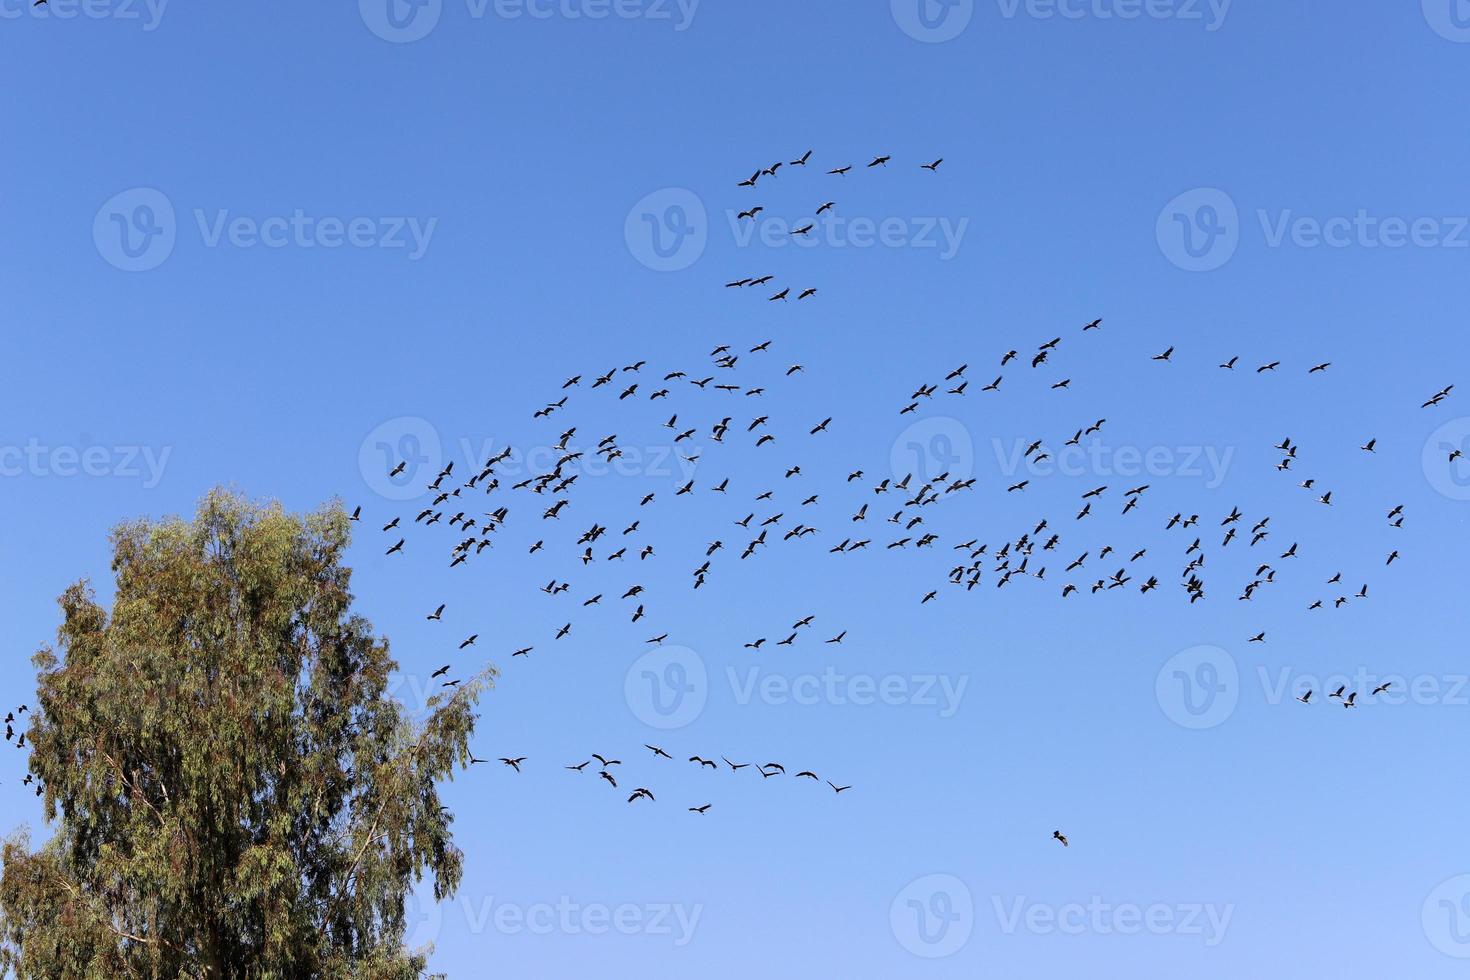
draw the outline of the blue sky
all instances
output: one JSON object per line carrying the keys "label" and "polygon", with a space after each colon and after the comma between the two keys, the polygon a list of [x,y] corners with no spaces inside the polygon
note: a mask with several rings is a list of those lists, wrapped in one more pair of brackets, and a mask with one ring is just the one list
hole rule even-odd
{"label": "blue sky", "polygon": [[[337,495],[365,512],[354,555],[360,609],[392,640],[409,709],[420,708],[433,668],[494,661],[503,673],[484,701],[477,753],[528,757],[524,773],[477,766],[450,787],[467,874],[455,901],[414,907],[412,934],[451,975],[976,977],[1302,975],[1452,977],[1470,954],[1470,881],[1458,747],[1466,715],[1462,556],[1470,469],[1444,458],[1470,435],[1461,389],[1430,410],[1419,403],[1463,377],[1467,144],[1461,118],[1470,22],[1465,4],[1339,5],[1178,2],[625,2],[219,5],[51,2],[0,6],[7,102],[0,242],[8,371],[0,411],[0,609],[11,648],[0,671],[10,701],[30,695],[29,653],[55,633],[57,594],[84,575],[107,594],[106,530],[125,517],[186,513],[218,483],[305,509]],[[385,456],[413,454],[417,489],[451,458],[462,473],[506,445],[548,453],[566,421],[584,438],[619,433],[627,465],[585,475],[564,525],[548,532],[524,492],[496,550],[450,571],[451,531],[419,532],[390,560],[379,526],[425,505],[386,480]],[[943,582],[958,541],[1012,541],[1044,516],[1063,537],[1045,578],[965,592]],[[646,358],[643,393],[673,369],[700,377],[718,344],[743,353],[734,382],[768,389],[759,399],[679,388],[665,405],[584,390],[601,372]],[[934,550],[877,548],[898,535],[871,484],[913,470],[973,475],[977,486],[922,510]],[[658,556],[575,569],[577,531],[638,516]],[[822,529],[740,562],[738,519],[770,488],[787,517]],[[611,752],[660,799],[645,807],[561,766]],[[810,769],[852,790],[687,765],[694,753]],[[1051,449],[1102,417],[1086,451],[1024,473],[1016,455],[1038,437]],[[1086,589],[1142,547],[1159,591]],[[1247,525],[1271,516],[1269,543],[1219,548],[1219,521],[1237,505]],[[964,363],[971,388],[898,415],[912,391]],[[1191,607],[1178,583],[1193,536],[1204,537],[1208,596]],[[1064,338],[1044,369],[1011,363],[999,392],[981,394],[1006,350],[1031,351]],[[817,296],[781,304],[724,282],[763,274]],[[661,422],[675,411],[700,430],[689,476]],[[869,553],[829,555],[867,500]],[[811,150],[811,164],[739,189],[752,169]],[[757,400],[779,441],[758,450],[743,431]],[[839,202],[803,248],[787,235],[827,199]],[[1235,598],[1260,559],[1281,570],[1249,603]],[[1126,554],[1067,577],[1064,563],[1108,544]],[[688,580],[713,538],[727,546],[702,590]],[[1361,688],[1356,712],[1292,697]],[[531,419],[577,373],[587,378],[558,415]],[[643,583],[650,618],[630,626],[623,588]],[[1307,605],[1368,583],[1370,598],[1308,613]],[[1082,491],[1107,484],[1091,519],[1073,520]],[[1136,513],[1119,515],[1123,488],[1151,484]],[[771,647],[807,614],[814,631],[792,647]],[[20,798],[9,821],[39,828],[39,809]],[[1283,436],[1301,448],[1290,472],[1275,469]],[[1174,511],[1200,514],[1199,529],[1164,531]],[[535,590],[553,575],[574,588],[553,600]],[[706,439],[722,415],[735,418],[725,446]],[[733,215],[760,203],[763,233]],[[1330,509],[1297,482],[1335,491]],[[1388,679],[1403,696],[1367,697]],[[0,784],[22,778],[13,753]]]}

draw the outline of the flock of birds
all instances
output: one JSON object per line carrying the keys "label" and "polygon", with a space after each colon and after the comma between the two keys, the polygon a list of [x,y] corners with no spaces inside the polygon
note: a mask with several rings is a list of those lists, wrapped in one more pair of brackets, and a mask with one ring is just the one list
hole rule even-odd
{"label": "flock of birds", "polygon": [[[593,761],[598,763],[597,776],[616,790],[619,786],[613,767],[622,766],[622,760],[592,753],[590,758],[579,763],[562,767],[567,771],[581,773],[587,770]],[[750,768],[764,779],[787,774],[786,766],[776,761],[755,765],[748,763],[737,763],[721,755],[721,760],[731,773],[737,773],[742,769]],[[655,795],[646,787],[634,788],[626,801],[631,804],[643,798],[656,803]],[[720,770],[719,763],[696,754],[686,760],[702,769]],[[497,761],[519,773],[521,765],[527,761],[527,756],[515,757],[500,757]],[[653,758],[674,761],[673,757],[661,747],[645,743],[643,747],[652,753]],[[816,773],[809,770],[803,770],[794,774],[794,778],[808,778],[815,782],[823,781]],[[689,812],[704,814],[712,808],[711,803],[687,807]],[[850,785],[840,786],[827,779],[826,783],[837,795],[849,789]],[[484,763],[488,761],[471,756],[471,764]]]}
{"label": "flock of birds", "polygon": [[[813,478],[786,448],[790,440],[821,439],[836,422],[830,415],[781,427],[761,403],[772,386],[803,374],[803,364],[769,367],[772,340],[751,345],[719,344],[701,367],[653,368],[643,359],[565,378],[558,393],[532,412],[533,420],[558,420],[575,409],[573,395],[604,428],[584,435],[584,420],[559,426],[551,465],[514,482],[501,479],[515,457],[509,446],[466,475],[447,463],[424,488],[428,502],[383,524],[390,556],[405,553],[410,527],[423,536],[437,526],[453,534],[443,555],[451,568],[466,565],[503,539],[519,502],[530,503],[528,554],[545,561],[538,591],[572,609],[549,626],[544,642],[555,643],[572,634],[581,611],[614,606],[634,625],[658,617],[646,576],[634,572],[616,590],[573,593],[575,569],[663,561],[643,524],[694,494],[718,495],[731,501],[728,522],[706,530],[686,572],[689,587],[698,591],[719,576],[726,563],[756,560],[776,549],[815,538],[834,557],[870,551],[948,551],[955,558],[936,560],[935,582],[915,595],[920,606],[936,602],[947,589],[970,592],[988,578],[996,589],[1046,582],[1049,567],[1061,598],[1110,593],[1133,585],[1143,594],[1159,591],[1164,570],[1142,564],[1154,557],[1149,544],[1081,543],[1064,552],[1064,539],[1079,537],[1111,505],[1118,517],[1162,529],[1177,554],[1177,587],[1191,605],[1215,591],[1205,574],[1227,553],[1245,552],[1247,573],[1227,589],[1241,603],[1278,584],[1300,547],[1264,513],[1248,515],[1238,507],[1210,519],[1181,509],[1148,515],[1149,486],[1094,486],[1081,493],[1074,513],[1043,516],[998,539],[942,534],[930,527],[927,509],[948,496],[974,492],[1024,494],[1030,477],[981,488],[977,476],[914,473],[874,479],[860,466],[825,475],[852,500],[837,519],[825,502],[831,491],[810,485]],[[608,429],[618,405],[632,401],[664,402],[672,412],[663,424],[682,460],[694,465],[712,448],[738,441],[769,453],[776,462],[767,475],[731,474],[716,480],[677,477],[672,488],[656,488],[625,501],[619,512],[590,515],[572,527],[580,462],[591,456],[606,466],[624,455],[624,442]],[[1072,378],[1045,375],[1062,359],[1063,335],[1044,340],[1028,355],[1011,348],[1000,355],[997,375],[976,389],[984,397],[996,396],[1012,372],[1042,378],[1049,389],[1067,389]],[[896,411],[909,416],[937,397],[964,398],[970,391],[970,364],[961,364],[913,390]],[[1104,431],[1106,417],[1088,421],[1058,439],[1036,434],[1022,456],[1032,466],[1049,459],[1055,445],[1074,447]],[[1339,609],[1369,596],[1366,581],[1354,593],[1340,572],[1325,581],[1330,591],[1310,599],[1307,610]],[[782,630],[744,640],[743,651],[793,645],[814,628],[815,614],[806,614]],[[620,760],[597,754],[563,768],[580,774],[595,761],[597,778],[617,790]],[[1274,444],[1277,472],[1297,472],[1307,453],[1289,436]],[[732,774],[748,767],[766,779],[787,773],[780,763],[753,765],[719,757]],[[1333,507],[1333,492],[1309,476],[1296,484],[1324,507]],[[781,163],[758,169],[739,184],[750,189],[777,177]],[[1172,346],[1148,358],[1163,368],[1180,363]],[[1403,528],[1404,506],[1385,507],[1387,527]],[[657,799],[647,786],[636,786],[627,798],[629,805]],[[713,758],[694,753],[687,762],[701,770],[722,768]],[[1430,409],[1451,397],[1452,384],[1428,397],[1421,406]],[[508,754],[497,761],[518,774],[529,758]],[[1101,334],[1103,321],[1100,317],[1080,325],[1081,338]],[[819,513],[852,530],[834,533],[816,525]],[[770,275],[728,282],[730,288],[764,285]],[[1259,375],[1284,369],[1281,360],[1269,360],[1254,369]],[[543,639],[511,649],[510,657],[527,657]],[[1305,367],[1308,376],[1322,375],[1333,365],[1326,360]],[[674,762],[661,747],[645,744],[654,761]],[[1329,695],[1352,708],[1358,695],[1338,690]],[[484,493],[491,509],[479,510],[466,499]],[[762,206],[740,211],[741,220],[760,220]],[[661,645],[670,635],[655,628],[645,642]],[[1235,372],[1241,357],[1232,355],[1217,368]],[[835,646],[848,636],[843,628],[822,641]],[[1376,452],[1376,436],[1356,447],[1365,454]],[[801,770],[792,778],[822,781],[813,770]],[[448,662],[432,672],[436,680],[454,671]],[[406,458],[391,468],[390,477],[406,474]],[[875,156],[868,168],[886,167],[892,158]],[[474,647],[480,635],[471,632],[458,648]],[[440,604],[427,617],[438,622],[446,611]],[[810,151],[787,165],[806,167]],[[703,802],[687,809],[703,815],[711,806]],[[1401,553],[1394,548],[1382,565],[1393,565]],[[842,165],[827,172],[841,177],[853,169]],[[825,780],[836,794],[851,787]],[[1052,836],[1065,847],[1069,840],[1059,830]],[[942,157],[923,168],[937,173]],[[1264,630],[1248,641],[1266,643]],[[1208,544],[1204,527],[1217,531]]]}
{"label": "flock of birds", "polygon": [[[18,716],[27,714],[29,710],[28,705],[22,704],[8,712],[4,720],[5,728],[5,739],[8,743],[13,741],[17,749],[23,751],[27,748],[26,733],[22,731],[18,733],[14,727],[18,723]],[[28,772],[22,780],[22,785],[28,785],[35,784],[34,792],[38,798],[44,794],[44,785]]]}
{"label": "flock of birds", "polygon": [[[768,166],[759,168],[748,177],[737,183],[738,187],[755,189],[763,177],[775,179],[784,164],[780,160]],[[765,286],[773,281],[774,276],[765,274],[754,277],[745,277],[725,283],[727,289]],[[737,221],[757,221],[766,208],[762,205],[756,205],[737,212]],[[788,233],[793,239],[810,235],[816,226],[814,219],[793,229]],[[868,163],[866,169],[885,168],[892,159],[892,155],[877,155]],[[770,302],[786,302],[793,288],[788,286],[778,290],[766,298]],[[832,211],[838,205],[835,200],[827,200],[815,209],[814,217],[819,218]],[[812,155],[813,150],[809,150],[786,165],[792,167],[806,167]],[[827,171],[827,175],[844,176],[854,169],[854,165],[848,164]],[[798,292],[797,301],[814,297],[819,290],[815,287],[805,287]],[[943,162],[942,157],[918,166],[935,174]]]}
{"label": "flock of birds", "polygon": [[[1051,581],[1063,600],[1126,589],[1153,594],[1169,576],[1190,605],[1212,595],[1223,556],[1244,553],[1246,574],[1226,587],[1242,603],[1282,581],[1300,546],[1265,513],[1247,515],[1240,507],[1209,518],[1184,510],[1149,508],[1150,486],[1095,485],[1081,493],[1074,512],[1041,516],[996,537],[940,531],[929,515],[936,502],[965,493],[1025,494],[1030,477],[983,486],[977,476],[918,472],[871,477],[860,464],[827,474],[806,471],[791,445],[823,438],[838,421],[828,416],[789,420],[761,407],[778,385],[798,385],[804,364],[771,365],[775,344],[768,339],[752,345],[718,344],[700,365],[654,367],[645,358],[565,377],[557,392],[530,412],[534,424],[556,423],[551,462],[537,473],[524,471],[532,458],[506,447],[464,473],[450,460],[425,483],[417,503],[381,523],[388,557],[438,553],[451,569],[472,564],[491,548],[519,548],[536,567],[534,586],[555,611],[544,635],[505,649],[515,659],[570,636],[582,618],[610,608],[633,624],[657,621],[667,588],[653,589],[643,570],[672,559],[655,548],[652,532],[661,517],[698,543],[683,578],[694,591],[715,582],[731,563],[765,560],[778,549],[816,542],[838,561],[866,552],[933,552],[932,581],[913,596],[924,607],[950,591],[969,593],[988,579],[996,590]],[[584,460],[611,466],[629,447],[612,426],[620,405],[661,402],[671,414],[661,424],[674,451],[691,470],[616,504],[594,499],[589,507],[616,508],[579,517]],[[1024,384],[1067,390],[1072,378],[1047,374],[1063,361],[1064,336],[1047,338],[1027,354],[1012,348],[999,355],[998,373],[973,391],[985,398]],[[741,643],[743,652],[792,646],[815,633],[822,645],[842,645],[848,629],[816,631],[817,613],[804,613],[779,630],[764,630]],[[898,416],[912,415],[937,398],[962,399],[971,394],[969,363],[936,374],[897,403]],[[688,475],[705,454],[733,443],[771,456],[770,469],[726,474],[717,480]],[[1027,437],[1022,460],[1034,468],[1060,447],[1074,447],[1103,433],[1109,419],[1099,416],[1058,434]],[[1307,610],[1337,609],[1368,598],[1368,582],[1353,591],[1340,571],[1306,605]],[[735,774],[746,768],[766,779],[788,775],[782,762],[751,763],[694,753],[683,765]],[[697,494],[728,501],[728,518],[717,527],[690,527],[681,503]],[[597,781],[620,793],[621,760],[603,753],[562,765],[571,774],[595,771]],[[1274,444],[1277,472],[1296,474],[1308,453],[1289,436]],[[1135,540],[1160,529],[1177,565],[1174,576],[1158,566],[1153,542],[1121,540],[1127,527]],[[573,579],[600,569],[624,578],[614,589],[574,591]],[[1333,491],[1309,476],[1296,484],[1323,506],[1334,506]],[[803,768],[789,778],[825,784],[839,796],[852,787]],[[390,478],[417,479],[418,461],[401,457],[387,469]],[[748,189],[776,178],[783,165],[775,162],[738,183]],[[510,753],[493,761],[471,756],[471,765],[497,761],[517,774],[533,760]],[[453,659],[430,674],[447,689],[460,685]],[[627,804],[656,803],[654,790],[639,784],[626,797]],[[647,743],[647,763],[675,766],[673,754]],[[1180,363],[1172,346],[1148,358],[1163,370]],[[1404,505],[1385,507],[1387,528],[1404,527]],[[1453,384],[1425,398],[1421,408],[1440,406],[1452,395]],[[1079,339],[1105,333],[1098,317],[1080,325]],[[1110,508],[1116,515],[1100,537],[1087,533]],[[669,630],[652,627],[645,642],[653,648],[669,639]],[[459,652],[478,646],[480,633],[468,630],[458,644]],[[1359,695],[1339,689],[1328,696],[1352,708]],[[763,286],[772,276],[731,281],[727,287]],[[437,603],[426,620],[445,623],[448,604]],[[1333,365],[1326,360],[1306,367],[1307,376],[1321,375]],[[1284,368],[1272,359],[1254,368],[1259,375]],[[512,524],[528,531],[517,545],[508,541]],[[741,211],[740,219],[760,221],[760,205]],[[893,157],[880,154],[866,168],[886,168]],[[1232,355],[1217,368],[1235,372],[1241,357]],[[1377,437],[1369,437],[1356,450],[1376,453]],[[705,815],[712,804],[700,801],[686,810]],[[854,169],[846,164],[826,171],[840,178]],[[1401,554],[1395,547],[1380,567],[1393,566]],[[810,150],[786,166],[806,168]],[[587,413],[577,421],[559,421],[579,408]],[[937,174],[943,158],[921,166]],[[849,498],[835,511],[829,497]],[[1259,630],[1248,641],[1267,642]],[[365,518],[359,505],[349,519]]]}

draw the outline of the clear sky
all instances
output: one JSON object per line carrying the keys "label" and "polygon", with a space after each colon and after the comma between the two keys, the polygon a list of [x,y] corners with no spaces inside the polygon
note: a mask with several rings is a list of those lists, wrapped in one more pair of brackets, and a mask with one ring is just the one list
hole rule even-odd
{"label": "clear sky", "polygon": [[[0,76],[6,85],[0,214],[5,380],[0,389],[0,595],[6,700],[30,697],[29,654],[55,634],[57,594],[83,575],[108,594],[107,529],[129,516],[186,513],[218,483],[305,510],[337,495],[365,513],[353,555],[360,608],[393,643],[409,708],[419,709],[436,667],[500,666],[475,742],[479,756],[527,756],[523,772],[477,765],[449,788],[467,872],[456,900],[414,908],[412,939],[436,941],[433,964],[455,976],[1016,977],[1462,976],[1470,950],[1463,743],[1467,712],[1463,559],[1470,467],[1446,458],[1470,433],[1462,388],[1428,410],[1420,402],[1466,377],[1467,132],[1463,122],[1470,12],[1452,1],[1339,5],[1172,0],[940,1],[407,0],[265,5],[0,0]],[[565,423],[589,442],[617,432],[628,465],[584,475],[561,522],[541,521],[544,498],[496,490],[513,515],[494,548],[451,571],[452,528],[421,529],[390,559],[380,525],[428,506],[421,487],[451,458],[459,475],[507,445],[548,453]],[[973,592],[944,582],[960,541],[1011,542],[1045,516],[1063,541],[1001,589],[989,558]],[[920,512],[935,547],[887,550],[900,500],[869,489],[911,470],[977,481]],[[636,516],[657,555],[578,567],[575,536],[596,520],[614,537]],[[821,529],[739,560],[741,515],[776,512]],[[561,768],[606,753],[659,799],[631,805],[594,776]],[[808,769],[851,789],[686,764],[691,754]],[[676,387],[664,405],[646,398],[672,370],[767,388],[761,397]],[[0,765],[12,824],[42,829],[15,750]],[[693,494],[663,420],[675,412],[697,429]],[[1191,606],[1179,584],[1192,538],[1203,537],[1207,597]],[[590,379],[644,358],[640,393],[622,403]],[[811,163],[737,189],[754,168],[810,150]],[[585,381],[550,419],[531,419],[574,373]],[[689,576],[715,538],[726,544],[698,592]],[[723,283],[770,273],[791,299]],[[1261,561],[1279,570],[1247,603],[1236,598]],[[1238,505],[1243,537],[1221,549],[1219,521]],[[1105,417],[1080,454],[1060,455],[1067,436]],[[745,426],[766,414],[778,442],[757,449]],[[803,248],[787,233],[836,200]],[[1088,586],[1123,565],[1134,580],[1094,596]],[[828,554],[849,532],[875,540],[867,553]],[[629,625],[632,583],[646,586],[647,619]],[[413,457],[409,484],[385,478],[393,455]],[[1040,438],[1058,467],[1016,462]],[[1341,682],[1360,694],[1353,712],[1324,697]],[[742,355],[733,372],[708,367],[720,344]],[[964,362],[972,383],[961,397],[942,378]],[[1121,516],[1123,489],[1148,483],[1137,511]],[[1082,492],[1103,485],[1090,518],[1074,521]],[[1272,536],[1252,550],[1244,532],[1267,515]],[[1023,362],[1055,336],[1063,341],[1040,369]],[[816,619],[792,647],[774,646],[805,615]],[[1198,528],[1164,530],[1174,511],[1201,515]],[[912,391],[931,382],[940,390],[900,417]],[[1300,449],[1290,471],[1277,471],[1283,437]],[[535,590],[553,576],[574,586],[556,599]],[[722,416],[734,417],[724,446],[707,437]],[[1000,391],[981,393],[1014,348]]]}

